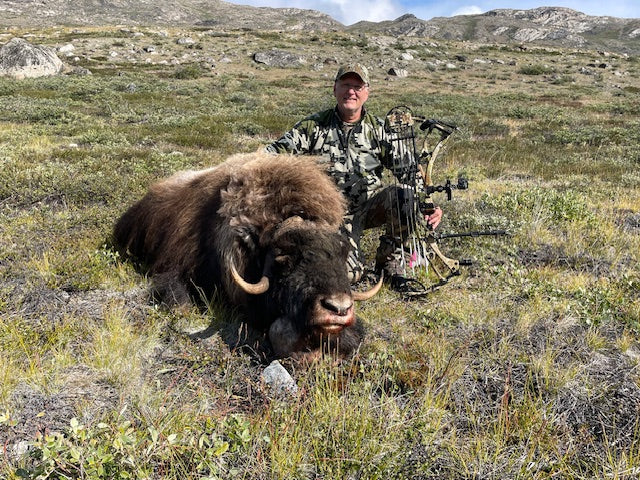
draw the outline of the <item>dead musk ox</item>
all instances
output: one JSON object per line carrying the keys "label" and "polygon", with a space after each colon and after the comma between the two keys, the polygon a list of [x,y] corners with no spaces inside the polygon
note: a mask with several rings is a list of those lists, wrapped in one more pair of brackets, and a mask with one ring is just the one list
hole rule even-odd
{"label": "dead musk ox", "polygon": [[268,332],[269,339],[277,357],[313,350],[328,342],[328,347],[347,354],[361,341],[363,331],[354,313],[354,300],[366,300],[376,293],[380,285],[365,293],[352,293],[347,275],[346,262],[349,245],[339,231],[345,209],[345,201],[333,182],[311,158],[254,153],[235,156],[215,167],[204,170],[182,172],[151,186],[149,192],[120,218],[114,229],[114,243],[122,254],[133,258],[149,272],[158,291],[181,303],[199,295],[210,297],[216,290],[223,293],[229,303],[242,308],[249,323]]}

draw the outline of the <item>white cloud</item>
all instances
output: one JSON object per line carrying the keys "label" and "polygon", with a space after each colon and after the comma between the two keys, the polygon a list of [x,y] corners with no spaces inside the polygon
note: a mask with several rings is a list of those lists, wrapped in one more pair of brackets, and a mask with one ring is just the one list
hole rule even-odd
{"label": "white cloud", "polygon": [[454,12],[450,15],[452,16],[463,15],[474,15],[483,13],[483,11],[479,6],[473,5],[469,5],[471,6],[463,6],[453,11]]}
{"label": "white cloud", "polygon": [[333,17],[339,21],[347,25],[355,23],[362,20],[377,22],[390,19],[394,19],[405,13],[398,1],[392,0],[337,0],[333,1],[329,0],[324,2],[329,6],[334,5],[339,8],[339,14]]}

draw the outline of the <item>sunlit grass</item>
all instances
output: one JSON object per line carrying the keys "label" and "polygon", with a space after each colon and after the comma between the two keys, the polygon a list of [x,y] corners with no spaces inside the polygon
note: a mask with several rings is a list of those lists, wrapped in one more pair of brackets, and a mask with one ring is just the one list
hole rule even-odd
{"label": "sunlit grass", "polygon": [[104,323],[94,331],[92,337],[85,349],[83,356],[83,362],[101,372],[110,381],[127,389],[139,389],[138,383],[143,374],[143,370],[153,352],[158,340],[153,329],[137,329],[125,309],[119,306],[105,305],[103,314]]}

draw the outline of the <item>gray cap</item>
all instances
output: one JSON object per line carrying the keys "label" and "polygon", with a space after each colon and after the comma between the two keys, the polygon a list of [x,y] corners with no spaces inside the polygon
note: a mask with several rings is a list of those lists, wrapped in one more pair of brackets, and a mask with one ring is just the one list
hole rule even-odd
{"label": "gray cap", "polygon": [[339,69],[336,76],[335,81],[339,80],[344,76],[350,73],[358,75],[364,83],[369,84],[369,74],[367,68],[362,65],[357,63],[342,65]]}

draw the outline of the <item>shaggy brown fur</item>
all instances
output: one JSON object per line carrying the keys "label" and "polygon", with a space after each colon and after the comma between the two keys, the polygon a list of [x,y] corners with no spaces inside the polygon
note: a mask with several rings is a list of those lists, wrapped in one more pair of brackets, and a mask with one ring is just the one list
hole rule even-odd
{"label": "shaggy brown fur", "polygon": [[[253,322],[265,328],[272,326],[271,340],[280,355],[309,347],[324,332],[309,336],[309,329],[314,330],[314,326],[332,324],[324,331],[350,330],[355,321],[346,269],[347,246],[339,231],[345,208],[345,201],[332,180],[310,158],[254,153],[232,157],[218,166],[206,170],[181,172],[152,186],[147,194],[121,217],[114,229],[114,242],[123,254],[131,256],[146,266],[160,292],[172,295],[177,302],[184,302],[199,291],[208,297],[217,289],[224,293],[231,304],[245,307]],[[272,285],[265,295],[247,295],[229,275],[232,263],[244,279],[255,283],[267,268]],[[350,334],[353,338],[341,341],[352,349],[359,336]],[[275,339],[287,331],[288,339]]]}

